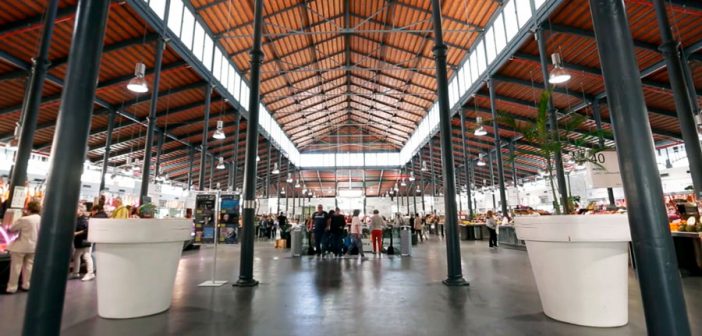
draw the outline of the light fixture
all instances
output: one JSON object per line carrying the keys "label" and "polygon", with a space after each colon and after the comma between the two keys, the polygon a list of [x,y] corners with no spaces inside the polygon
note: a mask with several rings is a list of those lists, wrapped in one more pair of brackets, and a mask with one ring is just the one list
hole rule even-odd
{"label": "light fixture", "polygon": [[415,178],[413,170],[411,173],[410,171],[409,181],[411,182],[415,181]]}
{"label": "light fixture", "polygon": [[218,166],[217,164],[216,169],[221,170],[225,169],[224,159],[223,157],[219,157]]}
{"label": "light fixture", "polygon": [[399,191],[399,188],[397,183],[396,183],[393,189],[395,191]]}
{"label": "light fixture", "polygon": [[305,185],[302,190],[302,193],[305,194],[307,193],[307,189]]}
{"label": "light fixture", "polygon": [[276,163],[274,163],[274,168],[271,173],[276,175],[280,173],[280,170],[278,168],[278,164]]}
{"label": "light fixture", "polygon": [[285,189],[282,189],[281,191],[281,195],[282,193],[283,195],[287,193],[286,192]]}
{"label": "light fixture", "polygon": [[482,117],[477,117],[476,120],[476,124],[480,126],[474,131],[474,135],[479,136],[483,136],[487,135],[487,132],[482,125],[483,121]]}
{"label": "light fixture", "polygon": [[257,154],[256,161],[256,162],[260,162],[260,158]]}
{"label": "light fixture", "polygon": [[428,171],[427,165],[426,161],[422,161],[421,171],[424,172]]}
{"label": "light fixture", "polygon": [[419,185],[417,185],[416,192],[416,193],[420,193],[421,191],[419,187]]}
{"label": "light fixture", "polygon": [[223,131],[223,122],[222,120],[218,120],[217,123],[216,131],[214,132],[213,137],[214,139],[221,140],[226,138],[226,136]]}
{"label": "light fixture", "polygon": [[479,155],[479,159],[477,163],[477,166],[485,166],[486,164],[483,158],[484,153],[480,153]]}
{"label": "light fixture", "polygon": [[299,180],[297,180],[294,186],[296,188],[300,188],[301,186],[299,182]]}
{"label": "light fixture", "polygon": [[288,173],[288,177],[286,181],[288,183],[292,183],[293,181],[291,173]]}
{"label": "light fixture", "polygon": [[562,66],[562,61],[559,53],[553,53],[551,56],[554,67],[551,71],[549,75],[549,83],[554,84],[561,84],[566,82],[570,80],[571,76],[568,71],[565,70]]}
{"label": "light fixture", "polygon": [[400,185],[403,186],[407,186],[407,185],[404,179],[402,180],[401,181]]}
{"label": "light fixture", "polygon": [[138,93],[145,93],[149,91],[148,86],[144,77],[145,75],[145,65],[142,62],[136,63],[135,70],[135,74],[134,72],[135,77],[130,80],[127,85],[127,89],[133,92]]}

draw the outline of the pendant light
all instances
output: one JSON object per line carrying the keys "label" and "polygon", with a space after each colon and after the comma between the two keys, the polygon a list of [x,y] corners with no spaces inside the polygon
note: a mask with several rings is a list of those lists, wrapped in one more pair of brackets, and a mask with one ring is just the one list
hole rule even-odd
{"label": "pendant light", "polygon": [[147,83],[144,77],[145,75],[145,65],[142,62],[136,63],[134,75],[136,76],[130,80],[127,85],[127,89],[133,92],[138,93],[145,93],[149,91]]}
{"label": "pendant light", "polygon": [[476,124],[477,124],[480,126],[474,131],[474,135],[479,136],[483,136],[487,135],[487,132],[482,125],[483,121],[482,117],[477,117],[476,120]]}
{"label": "pendant light", "polygon": [[424,172],[428,171],[427,165],[426,161],[422,161],[421,171]]}
{"label": "pendant light", "polygon": [[419,185],[417,185],[416,189],[416,193],[420,193],[421,191]]}
{"label": "pendant light", "polygon": [[286,181],[288,183],[292,183],[293,181],[291,174],[292,173],[288,173],[288,177]]}
{"label": "pendant light", "polygon": [[217,123],[216,131],[214,132],[213,137],[214,139],[221,140],[226,138],[226,136],[223,131],[223,122],[222,120],[218,120]]}
{"label": "pendant light", "polygon": [[286,193],[285,189],[282,189],[281,192],[282,195],[285,195]]}
{"label": "pendant light", "polygon": [[477,166],[486,166],[486,164],[483,158],[484,154],[482,153],[479,154],[479,159],[477,163]]}
{"label": "pendant light", "polygon": [[402,180],[401,181],[400,186],[407,186],[407,185],[404,179]]}
{"label": "pendant light", "polygon": [[224,159],[223,157],[219,157],[218,166],[217,164],[216,169],[221,170],[225,169]]}
{"label": "pendant light", "polygon": [[411,173],[410,171],[409,181],[411,182],[415,181],[415,178],[413,170]]}
{"label": "pendant light", "polygon": [[552,84],[561,84],[566,82],[570,80],[571,76],[569,72],[565,70],[562,66],[562,61],[559,53],[554,53],[550,56],[552,57],[552,62],[554,67],[550,72],[548,81]]}
{"label": "pendant light", "polygon": [[256,161],[256,162],[260,162],[260,158],[257,154]]}
{"label": "pendant light", "polygon": [[296,179],[296,182],[294,186],[296,188],[301,188],[301,186],[298,179],[297,181]]}
{"label": "pendant light", "polygon": [[396,183],[393,189],[395,191],[399,191],[399,188],[397,183]]}
{"label": "pendant light", "polygon": [[278,163],[274,162],[274,168],[271,173],[277,175],[281,172],[280,171],[278,167]]}

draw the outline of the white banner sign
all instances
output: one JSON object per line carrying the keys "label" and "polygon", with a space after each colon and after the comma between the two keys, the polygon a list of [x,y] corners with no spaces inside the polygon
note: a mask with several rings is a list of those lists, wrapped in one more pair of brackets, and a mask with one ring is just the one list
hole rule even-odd
{"label": "white banner sign", "polygon": [[592,155],[591,160],[594,161],[587,164],[588,175],[590,176],[592,184],[592,188],[614,188],[623,186],[618,162],[617,153],[614,151],[604,151]]}

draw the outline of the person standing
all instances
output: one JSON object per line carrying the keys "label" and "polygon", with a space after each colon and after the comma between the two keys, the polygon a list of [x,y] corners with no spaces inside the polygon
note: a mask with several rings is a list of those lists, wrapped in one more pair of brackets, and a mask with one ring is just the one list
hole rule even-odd
{"label": "person standing", "polygon": [[317,207],[317,211],[312,215],[313,228],[315,244],[315,252],[318,256],[322,254],[322,242],[327,226],[328,215],[323,209],[323,205],[318,203]]}
{"label": "person standing", "polygon": [[20,273],[22,276],[22,289],[28,291],[30,287],[30,282],[35,255],[35,251],[37,242],[41,218],[40,216],[41,208],[40,202],[34,200],[29,202],[25,211],[25,216],[18,219],[15,223],[10,226],[10,231],[19,233],[18,239],[9,244],[8,248],[11,258],[10,275],[6,290],[10,295],[17,292]]}
{"label": "person standing", "polygon": [[379,255],[382,251],[382,238],[383,234],[382,230],[385,224],[383,218],[379,214],[379,210],[375,209],[371,218],[371,242],[374,254]]}
{"label": "person standing", "polygon": [[123,204],[121,198],[116,198],[114,201],[115,208],[111,214],[111,218],[118,219],[125,219],[130,218],[130,210],[128,206]]}
{"label": "person standing", "polygon": [[486,215],[486,225],[488,229],[489,233],[489,246],[490,248],[495,247],[497,247],[497,238],[496,231],[497,225],[496,221],[494,217],[494,213],[490,210],[489,210]]}
{"label": "person standing", "polygon": [[342,253],[342,236],[343,230],[345,226],[345,217],[338,207],[336,208],[334,214],[330,219],[330,231],[329,229],[331,250],[336,257],[341,257]]}
{"label": "person standing", "polygon": [[424,238],[423,231],[423,220],[419,215],[417,212],[411,220],[413,229],[416,233],[418,236],[419,240],[423,242]]}
{"label": "person standing", "polygon": [[87,241],[88,233],[88,217],[85,215],[86,209],[84,205],[80,205],[78,209],[77,218],[74,236],[73,271],[71,278],[80,278],[81,258],[85,260],[87,272],[81,280],[84,281],[89,281],[95,279],[93,261],[91,253],[91,244]]}
{"label": "person standing", "polygon": [[365,258],[362,242],[362,223],[359,217],[360,211],[357,209],[353,211],[353,215],[351,219],[350,233],[352,238],[352,246],[354,246],[358,249],[360,258]]}

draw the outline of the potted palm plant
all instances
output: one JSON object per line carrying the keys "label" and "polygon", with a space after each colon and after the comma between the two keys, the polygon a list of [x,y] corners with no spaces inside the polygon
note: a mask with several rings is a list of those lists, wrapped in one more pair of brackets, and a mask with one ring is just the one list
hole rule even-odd
{"label": "potted palm plant", "polygon": [[[628,322],[628,243],[630,236],[627,214],[614,215],[567,215],[524,217],[515,217],[515,227],[518,238],[526,242],[527,251],[543,308],[545,314],[554,319],[579,325],[603,327],[621,326]],[[548,101],[551,91],[545,91],[541,97],[536,118],[533,123],[519,122],[508,116],[502,116],[501,121],[520,133],[533,149],[520,149],[520,153],[537,157],[543,160],[546,172],[545,177],[551,188],[556,214],[561,212],[553,174],[556,155],[562,155],[565,149],[569,150],[569,161],[571,165],[591,164],[600,166],[593,158],[605,148],[591,147],[589,143],[594,137],[604,136],[601,131],[585,132],[575,136],[574,131],[582,127],[587,118],[580,115],[569,115],[561,126],[561,133],[553,131],[548,128]]]}

